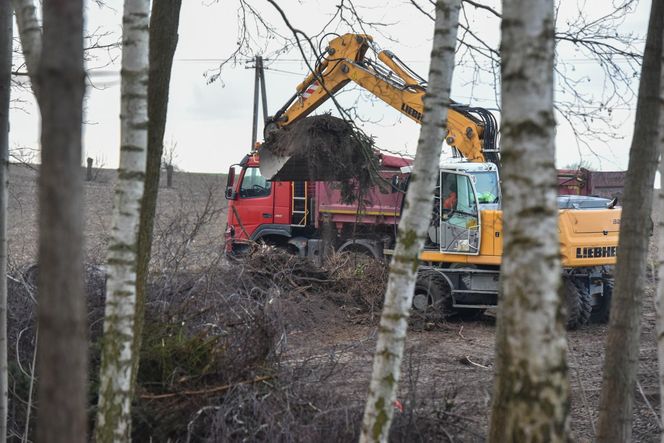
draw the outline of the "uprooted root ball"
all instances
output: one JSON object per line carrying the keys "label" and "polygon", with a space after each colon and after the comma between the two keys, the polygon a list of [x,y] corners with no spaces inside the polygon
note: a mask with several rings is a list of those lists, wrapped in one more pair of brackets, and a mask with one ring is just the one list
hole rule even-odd
{"label": "uprooted root ball", "polygon": [[[343,190],[347,188],[349,192],[355,189],[365,189],[379,180],[376,170],[377,166],[377,158],[374,151],[374,140],[352,124],[342,119],[325,114],[305,118],[274,133],[270,134],[259,152],[261,156],[261,168],[278,171],[272,178],[276,180],[299,181],[340,181]],[[280,164],[288,157],[284,165]],[[358,197],[347,200],[355,201]]]}

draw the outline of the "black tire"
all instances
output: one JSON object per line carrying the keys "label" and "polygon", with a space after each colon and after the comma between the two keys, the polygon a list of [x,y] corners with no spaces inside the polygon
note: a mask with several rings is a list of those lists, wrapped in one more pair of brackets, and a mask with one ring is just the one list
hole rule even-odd
{"label": "black tire", "polygon": [[570,278],[563,278],[563,288],[565,296],[566,308],[567,313],[566,318],[566,325],[568,330],[573,330],[585,325],[589,322],[590,317],[592,310],[591,298],[589,293],[581,288]]}
{"label": "black tire", "polygon": [[451,317],[454,313],[452,306],[453,302],[450,288],[445,278],[435,271],[431,270],[420,270],[417,277],[412,305],[413,310],[421,314],[438,314],[445,318]]}
{"label": "black tire", "polygon": [[610,315],[611,302],[614,286],[614,280],[611,278],[603,278],[603,294],[599,304],[595,306],[591,315],[590,321],[594,323],[608,323]]}

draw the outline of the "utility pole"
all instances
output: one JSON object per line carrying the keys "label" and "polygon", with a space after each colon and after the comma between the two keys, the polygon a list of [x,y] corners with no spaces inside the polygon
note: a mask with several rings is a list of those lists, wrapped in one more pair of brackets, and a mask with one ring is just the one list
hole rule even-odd
{"label": "utility pole", "polygon": [[264,125],[267,121],[267,103],[263,62],[262,56],[255,56],[254,62],[255,76],[253,112],[253,117],[252,140],[251,148],[253,151],[256,147],[258,127],[258,117],[259,95],[259,90],[262,99],[263,121]]}

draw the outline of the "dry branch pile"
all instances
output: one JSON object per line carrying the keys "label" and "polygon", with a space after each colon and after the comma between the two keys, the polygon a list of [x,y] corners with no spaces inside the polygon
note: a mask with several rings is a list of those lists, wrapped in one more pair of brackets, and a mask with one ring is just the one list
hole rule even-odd
{"label": "dry branch pile", "polygon": [[[181,439],[204,423],[208,426],[241,414],[243,421],[224,424],[229,439],[248,439],[250,427],[240,424],[264,420],[273,412],[272,425],[277,426],[289,417],[289,426],[299,426],[298,420],[320,421],[315,432],[305,426],[296,433],[319,435],[319,431],[330,432],[333,426],[323,425],[329,418],[307,407],[277,412],[292,399],[316,399],[317,408],[340,401],[316,391],[314,378],[331,373],[330,367],[285,367],[280,363],[289,331],[306,329],[312,322],[339,319],[342,311],[366,319],[379,310],[384,287],[385,265],[377,262],[357,261],[350,255],[337,255],[326,268],[317,268],[309,261],[269,247],[260,247],[242,261],[213,261],[208,267],[191,271],[154,275],[150,286],[138,379],[138,399],[134,406],[134,436],[138,439]],[[10,277],[9,330],[10,334],[11,426],[16,435],[22,435],[29,400],[35,342],[38,267],[31,266]],[[105,276],[100,266],[88,266],[85,271],[89,313],[91,404],[95,403],[100,341],[103,323]],[[261,402],[262,412],[257,409],[256,402]],[[268,435],[262,431],[256,438]],[[352,434],[357,429],[353,421]]]}
{"label": "dry branch pile", "polygon": [[[303,333],[320,324],[377,323],[387,278],[387,268],[384,263],[351,253],[334,254],[321,269],[305,259],[268,246],[257,246],[251,254],[241,260],[212,260],[206,267],[152,276],[147,305],[136,400],[133,407],[134,437],[137,441],[182,441],[190,438],[194,441],[344,441],[357,439],[363,405],[363,396],[348,397],[334,390],[344,368],[341,353],[295,360],[282,358],[288,349],[288,335],[296,331]],[[15,435],[23,435],[30,394],[35,341],[36,284],[38,268],[32,265],[10,278],[9,332],[10,340],[10,428]],[[441,408],[448,408],[445,397],[405,399],[408,413],[397,417],[393,430],[394,441],[408,441],[413,435],[442,437]],[[87,266],[86,271],[90,340],[90,405],[96,404],[99,345],[103,324],[105,275],[99,266]]]}

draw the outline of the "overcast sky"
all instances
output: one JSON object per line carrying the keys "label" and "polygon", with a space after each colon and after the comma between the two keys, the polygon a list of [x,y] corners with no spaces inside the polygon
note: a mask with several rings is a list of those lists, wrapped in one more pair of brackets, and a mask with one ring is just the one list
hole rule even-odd
{"label": "overcast sky", "polygon": [[[308,71],[297,51],[278,53],[282,43],[278,35],[291,36],[274,7],[264,0],[249,1],[275,29],[273,33],[266,33],[250,19],[247,30],[254,40],[236,64],[227,64],[221,71],[219,80],[208,85],[204,73],[214,71],[238,46],[238,0],[183,0],[178,45],[173,70],[166,137],[166,145],[176,144],[176,164],[184,170],[194,172],[225,172],[231,164],[238,161],[250,150],[254,72],[247,68],[250,55],[263,54],[266,58],[268,113],[272,114],[284,104]],[[87,91],[84,137],[84,156],[93,157],[108,167],[116,167],[119,155],[119,54],[102,51],[88,62],[92,84]],[[390,49],[423,77],[427,75],[433,22],[413,7],[408,0],[354,0],[359,14],[368,21],[380,24],[376,29],[367,28],[381,48]],[[589,147],[580,142],[562,116],[558,116],[557,157],[558,167],[577,162],[581,158],[604,170],[626,169],[635,104],[635,98],[631,103],[611,109],[610,114],[619,137],[608,137],[609,142],[589,139]],[[413,154],[420,127],[396,111],[357,89],[351,88],[341,94],[342,105],[356,107],[366,132],[376,137],[378,146],[387,150]],[[492,73],[473,65],[465,56],[455,71],[452,98],[459,102],[489,108],[499,117],[497,94],[491,83]],[[581,81],[569,89],[583,91],[593,98],[595,107],[604,101],[606,79],[600,75],[601,71],[584,52],[574,48],[565,49],[560,46],[558,56],[565,64],[565,69]],[[311,0],[281,0],[281,4],[293,25],[311,35],[317,34],[330,19],[339,1]],[[28,93],[18,93],[14,96],[26,101],[16,105],[11,115],[11,147],[38,147],[39,139],[38,113]],[[104,42],[119,40],[122,8],[122,0],[106,0],[107,7],[101,9],[93,4],[87,6],[87,29],[110,33]],[[577,18],[579,6],[589,18],[606,13],[607,0],[562,0],[557,22],[564,23]],[[487,12],[467,9],[472,31],[497,48],[499,38],[499,22]],[[615,27],[621,32],[646,33],[650,2],[642,0],[634,11]],[[338,33],[352,32],[347,24],[335,22],[329,30]],[[556,91],[559,98],[570,93],[559,85]],[[592,129],[605,130],[598,122]],[[320,108],[320,112],[332,109],[329,105]],[[635,78],[632,89],[639,87]],[[496,7],[500,2],[487,2]]]}

